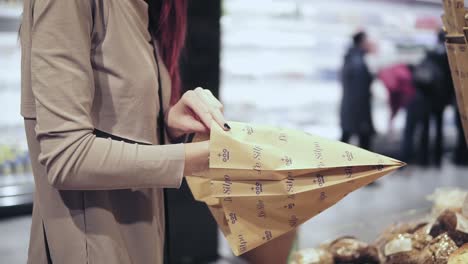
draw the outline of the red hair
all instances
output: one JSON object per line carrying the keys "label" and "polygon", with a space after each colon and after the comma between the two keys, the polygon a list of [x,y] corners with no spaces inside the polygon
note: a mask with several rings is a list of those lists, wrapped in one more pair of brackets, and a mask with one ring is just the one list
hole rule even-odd
{"label": "red hair", "polygon": [[149,7],[150,23],[149,28],[155,36],[158,42],[160,55],[170,74],[172,85],[171,104],[175,104],[181,96],[181,81],[179,69],[179,60],[182,49],[184,45],[186,33],[187,9],[187,0],[148,0]]}

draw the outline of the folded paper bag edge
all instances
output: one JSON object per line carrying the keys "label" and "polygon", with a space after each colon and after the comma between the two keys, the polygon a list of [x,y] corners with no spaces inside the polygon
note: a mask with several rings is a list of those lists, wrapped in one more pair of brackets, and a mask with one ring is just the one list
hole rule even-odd
{"label": "folded paper bag edge", "polygon": [[[263,170],[283,172],[301,170],[307,170],[323,168],[330,168],[356,166],[389,165],[405,165],[404,163],[396,159],[369,151],[352,145],[319,136],[306,133],[303,136],[300,131],[285,128],[285,132],[290,131],[296,133],[298,136],[313,137],[309,143],[317,141],[327,146],[335,144],[340,147],[339,149],[346,150],[346,154],[351,155],[351,159],[347,160],[345,156],[331,149],[332,156],[326,154],[328,161],[323,163],[313,159],[300,162],[298,166],[294,161],[291,165],[286,166],[276,163],[284,157],[270,156],[267,162],[263,161]],[[209,168],[216,169],[229,169],[252,170],[251,164],[240,164],[237,162],[232,163],[233,154],[231,150],[228,146],[234,142],[239,142],[239,150],[242,152],[237,157],[251,154],[246,150],[254,146],[252,142],[240,140],[235,136],[228,136],[234,132],[245,134],[242,138],[248,134],[245,127],[252,128],[254,131],[262,129],[267,130],[271,129],[272,134],[279,133],[284,130],[272,126],[264,125],[251,125],[246,123],[230,121],[232,127],[232,131],[225,131],[214,124],[211,129],[210,140],[210,147]],[[260,147],[269,149],[269,151],[276,152],[282,148],[276,142],[274,145],[267,143],[263,143],[259,144]],[[278,158],[273,166],[268,166],[273,159]],[[219,142],[223,140],[228,140],[227,145]],[[313,150],[310,150],[310,155],[313,156]],[[302,154],[295,154],[304,157]],[[358,157],[356,158],[356,152]]]}

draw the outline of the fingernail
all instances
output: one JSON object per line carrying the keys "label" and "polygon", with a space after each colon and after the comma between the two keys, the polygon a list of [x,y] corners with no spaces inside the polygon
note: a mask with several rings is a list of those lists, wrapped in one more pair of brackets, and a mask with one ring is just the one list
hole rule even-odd
{"label": "fingernail", "polygon": [[226,122],[224,125],[224,128],[228,129],[226,130],[231,130],[231,128]]}

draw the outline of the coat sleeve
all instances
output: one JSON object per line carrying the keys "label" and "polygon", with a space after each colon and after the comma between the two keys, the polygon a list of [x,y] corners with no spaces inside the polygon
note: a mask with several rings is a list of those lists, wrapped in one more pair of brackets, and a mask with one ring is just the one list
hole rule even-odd
{"label": "coat sleeve", "polygon": [[91,60],[93,20],[93,0],[36,0],[33,9],[34,13],[33,18],[31,60],[32,89],[35,97],[37,118],[36,135],[41,147],[39,160],[46,168],[49,182],[58,189],[75,190],[96,190],[156,187],[179,187],[183,176],[185,157],[184,144],[156,146],[133,144],[96,137],[93,133],[94,129],[90,115],[95,90]]}

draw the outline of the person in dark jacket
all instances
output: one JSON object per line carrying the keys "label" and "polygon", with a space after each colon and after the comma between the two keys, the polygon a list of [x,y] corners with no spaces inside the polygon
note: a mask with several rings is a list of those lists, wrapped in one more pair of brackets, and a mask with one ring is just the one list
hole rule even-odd
{"label": "person in dark jacket", "polygon": [[[413,101],[408,106],[406,126],[405,126],[403,142],[403,160],[408,163],[414,162],[413,143],[417,128],[421,126],[421,132],[419,137],[417,157],[419,157],[417,163],[423,166],[433,164],[436,166],[441,166],[444,146],[443,116],[446,108],[453,101],[454,91],[448,60],[444,44],[445,38],[443,31],[438,32],[438,44],[432,49],[427,51],[425,56],[422,62],[415,66],[413,73],[414,84],[416,88],[416,95]],[[431,124],[433,121],[435,125],[435,136],[433,141],[431,140]]]}
{"label": "person in dark jacket", "polygon": [[[448,106],[453,102],[454,94],[454,88],[449,65],[448,58],[445,47],[445,33],[441,30],[438,34],[438,42],[434,50],[428,53],[428,58],[432,60],[435,65],[439,67],[441,76],[440,81],[439,89],[435,88],[433,92],[430,93],[431,116],[429,120],[425,120],[423,136],[426,140],[429,138],[430,124],[432,118],[435,122],[436,126],[436,135],[433,147],[433,152],[434,156],[432,162],[434,165],[439,166],[441,165],[444,146],[443,116],[446,108]],[[423,159],[426,163],[430,162],[429,158],[423,155]],[[430,144],[424,144],[427,146]],[[428,151],[423,153],[428,153]]]}
{"label": "person in dark jacket", "polygon": [[372,136],[375,132],[371,114],[371,86],[373,77],[369,70],[364,58],[367,53],[371,51],[372,47],[365,32],[362,31],[357,33],[353,37],[353,44],[346,53],[344,60],[344,65],[342,71],[342,77],[343,95],[341,105],[340,114],[342,133],[341,141],[348,142],[352,136],[357,135],[359,138],[359,146],[366,149],[370,148]]}
{"label": "person in dark jacket", "polygon": [[[445,33],[441,30],[438,34],[438,41],[435,47],[427,52],[422,62],[414,67],[413,74],[414,84],[417,90],[415,98],[410,104],[407,109],[407,118],[403,141],[403,161],[409,163],[416,162],[422,166],[426,166],[432,164],[436,166],[441,166],[444,147],[443,118],[445,109],[454,101],[454,89],[447,55],[444,43],[445,41]],[[455,161],[458,162],[457,158],[465,152],[466,146],[464,139],[463,131],[458,126],[458,138],[455,153]],[[417,153],[413,153],[414,138],[418,127],[422,127],[420,132]],[[431,137],[430,129],[432,121],[435,125],[435,137]],[[415,161],[414,157],[420,158]],[[457,122],[459,122],[459,117],[457,116]]]}

